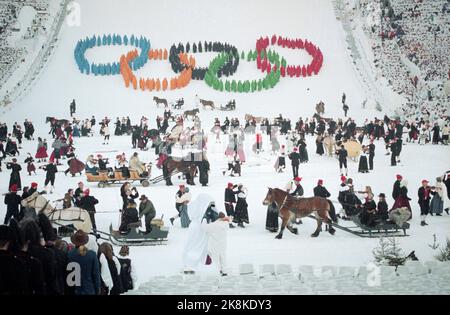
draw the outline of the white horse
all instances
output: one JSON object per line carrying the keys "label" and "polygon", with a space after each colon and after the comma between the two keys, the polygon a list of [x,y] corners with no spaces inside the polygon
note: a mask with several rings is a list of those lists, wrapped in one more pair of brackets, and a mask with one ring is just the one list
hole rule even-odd
{"label": "white horse", "polygon": [[34,194],[23,200],[21,203],[23,207],[31,208],[35,209],[36,213],[44,213],[49,219],[52,223],[56,223],[59,225],[67,226],[72,224],[77,230],[81,230],[89,234],[92,230],[92,223],[89,214],[86,210],[79,208],[69,208],[60,210],[53,207],[48,200],[41,195],[37,191]]}

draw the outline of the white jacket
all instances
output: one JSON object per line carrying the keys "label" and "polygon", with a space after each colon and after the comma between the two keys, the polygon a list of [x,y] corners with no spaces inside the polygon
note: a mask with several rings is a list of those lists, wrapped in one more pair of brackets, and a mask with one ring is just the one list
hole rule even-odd
{"label": "white jacket", "polygon": [[177,194],[176,197],[176,203],[183,203],[187,201],[188,202],[192,201],[191,200],[191,196],[190,192],[186,192],[188,193],[185,193],[180,197],[179,198]]}
{"label": "white jacket", "polygon": [[[113,282],[106,257],[102,253],[99,258],[100,265],[101,271],[101,278],[108,289],[112,289],[113,286]],[[116,266],[117,271],[119,276],[120,274],[121,266],[119,261],[118,260],[115,256],[113,256],[113,260]]]}
{"label": "white jacket", "polygon": [[212,255],[220,254],[224,255],[226,253],[227,245],[227,234],[229,227],[229,222],[218,219],[212,223],[208,224],[204,221],[202,225],[203,230],[207,233],[208,237],[208,250]]}

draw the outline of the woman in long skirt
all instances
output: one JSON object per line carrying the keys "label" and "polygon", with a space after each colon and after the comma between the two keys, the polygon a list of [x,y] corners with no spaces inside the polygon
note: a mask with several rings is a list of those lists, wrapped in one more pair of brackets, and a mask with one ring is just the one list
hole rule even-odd
{"label": "woman in long skirt", "polygon": [[367,157],[368,151],[365,145],[362,148],[362,153],[359,160],[358,172],[363,173],[367,173],[369,172],[368,167],[368,162]]}
{"label": "woman in long skirt", "polygon": [[37,151],[35,157],[38,161],[39,163],[42,159],[45,162],[48,157],[47,148],[46,143],[40,138],[38,138],[38,144]]}
{"label": "woman in long skirt", "polygon": [[323,139],[322,135],[318,135],[318,137],[316,139],[316,153],[321,156],[324,154]]}
{"label": "woman in long skirt", "polygon": [[276,205],[276,203],[272,203],[272,204],[268,206],[266,220],[266,230],[267,230],[274,233],[278,231],[278,218],[279,214],[278,213],[278,209]]}
{"label": "woman in long skirt", "polygon": [[444,193],[443,188],[444,185],[440,176],[436,180],[435,189],[434,193],[432,190],[433,197],[430,204],[430,214],[433,215],[441,216],[444,209],[444,198],[448,197],[442,193]]}
{"label": "woman in long skirt", "polygon": [[247,189],[241,184],[239,185],[238,186],[237,203],[235,209],[235,215],[233,221],[235,223],[240,227],[244,228],[244,223],[249,224],[248,209],[248,205],[246,201],[247,193]]}

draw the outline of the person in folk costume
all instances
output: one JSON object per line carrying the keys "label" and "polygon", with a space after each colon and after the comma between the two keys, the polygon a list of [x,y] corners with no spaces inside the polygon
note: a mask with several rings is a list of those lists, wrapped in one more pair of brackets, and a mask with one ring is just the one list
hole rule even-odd
{"label": "person in folk costume", "polygon": [[437,177],[439,178],[436,178],[435,190],[430,193],[434,194],[430,204],[430,213],[431,215],[435,214],[437,216],[441,216],[443,210],[448,208],[450,204],[450,201],[448,200],[447,193],[447,189],[444,183],[443,182],[443,178],[441,177]]}
{"label": "person in folk costume", "polygon": [[450,128],[449,128],[448,124],[445,124],[442,130],[442,142],[444,145],[448,145],[449,141]]}
{"label": "person in folk costume", "polygon": [[6,164],[7,169],[10,169],[11,171],[9,185],[8,187],[11,187],[12,185],[16,185],[18,190],[21,190],[22,186],[21,185],[21,179],[20,172],[22,169],[22,167],[17,163],[17,159],[15,158],[14,158],[11,160],[13,161]]}
{"label": "person in folk costume", "polygon": [[397,164],[398,147],[397,138],[393,138],[389,143],[389,146],[391,150],[391,166],[396,166]]}
{"label": "person in folk costume", "polygon": [[220,212],[217,220],[213,222],[209,223],[202,221],[202,229],[206,232],[208,239],[207,243],[208,253],[214,263],[217,262],[221,276],[227,276],[227,237],[229,226],[231,219],[225,216],[224,212]]}
{"label": "person in folk costume", "polygon": [[75,200],[76,202],[74,195],[74,190],[72,189],[68,189],[67,193],[65,193],[63,200],[63,209],[66,209],[71,208],[75,206]]}
{"label": "person in folk costume", "polygon": [[275,170],[279,173],[282,173],[283,171],[286,167],[286,152],[285,145],[281,145],[281,146],[276,162],[274,166]]}
{"label": "person in folk costume", "polygon": [[447,195],[447,199],[444,199],[444,210],[445,210],[447,214],[449,214],[450,204],[450,171],[447,171],[443,176],[443,183],[442,188],[444,192],[443,194],[445,195],[445,194]]}
{"label": "person in folk costume", "polygon": [[376,214],[377,207],[372,195],[367,195],[367,196],[363,205],[362,206],[362,210],[359,216],[362,224],[371,227],[375,226],[376,222],[378,218]]}
{"label": "person in folk costume", "polygon": [[380,193],[378,197],[379,197],[379,201],[377,205],[377,214],[378,218],[382,221],[387,221],[389,216],[388,213],[388,205],[386,201],[386,197],[384,193]]}
{"label": "person in folk costume", "polygon": [[298,148],[296,147],[294,147],[293,152],[288,155],[289,159],[291,160],[291,164],[293,173],[293,178],[298,177],[298,173],[300,161],[300,155],[298,152]]}
{"label": "person in folk costume", "polygon": [[155,208],[153,204],[148,198],[147,196],[143,195],[140,197],[139,214],[139,219],[140,219],[145,216],[145,229],[146,229],[144,234],[149,234],[152,230],[151,221],[155,218],[156,214],[156,212]]}
{"label": "person in folk costume", "polygon": [[348,153],[343,144],[340,148],[341,149],[337,150],[336,155],[338,155],[339,165],[340,170],[341,172],[341,176],[343,176],[344,174],[344,170],[345,168],[345,176],[348,176],[348,172],[347,161]]}
{"label": "person in folk costume", "polygon": [[79,207],[87,211],[89,214],[92,224],[93,230],[96,231],[96,225],[95,214],[96,212],[95,205],[99,203],[99,201],[94,197],[90,195],[90,190],[88,187],[83,193],[80,199],[79,203]]}
{"label": "person in folk costume", "polygon": [[235,214],[236,194],[238,194],[238,192],[234,190],[237,186],[238,185],[233,185],[232,183],[228,183],[227,187],[225,190],[224,201],[225,205],[225,209],[227,213],[227,216],[231,217],[230,225],[229,223],[230,228],[235,228],[235,227],[232,223]]}
{"label": "person in folk costume", "polygon": [[52,161],[49,161],[49,163],[47,165],[39,167],[39,168],[44,170],[46,172],[46,176],[44,185],[45,185],[44,192],[45,194],[48,190],[48,184],[51,184],[50,193],[51,194],[53,193],[55,180],[55,176],[58,171],[56,164]]}
{"label": "person in folk costume", "polygon": [[411,207],[409,201],[412,199],[408,197],[407,181],[403,178],[400,183],[400,188],[398,196],[396,197],[393,205],[389,213],[389,221],[393,222],[401,226],[404,222],[408,221],[412,218],[412,214]]}
{"label": "person in folk costume", "polygon": [[207,186],[208,185],[209,177],[208,175],[210,170],[210,164],[207,157],[205,149],[204,151],[203,149],[202,160],[195,163],[197,164],[199,171],[199,180],[203,187]]}
{"label": "person in folk costume", "polygon": [[185,274],[194,274],[197,269],[206,262],[208,255],[208,236],[206,232],[202,227],[202,221],[208,209],[214,202],[213,198],[206,194],[200,194],[190,205],[189,215],[192,223],[189,225],[182,255]]}
{"label": "person in folk costume", "polygon": [[401,182],[403,179],[402,175],[398,174],[396,176],[396,181],[395,181],[393,186],[392,197],[394,200],[395,201],[400,194],[401,188]]}
{"label": "person in folk costume", "polygon": [[119,274],[121,279],[123,292],[124,293],[137,288],[138,279],[135,265],[132,259],[129,258],[129,246],[125,245],[120,248],[118,260],[120,264],[120,272]]}
{"label": "person in folk costume", "polygon": [[123,292],[122,283],[120,275],[121,266],[119,261],[114,254],[112,245],[104,241],[99,247],[97,256],[99,260],[100,265],[101,279],[101,295],[118,295]]}
{"label": "person in folk costume", "polygon": [[80,138],[81,136],[80,128],[78,123],[75,123],[73,124],[72,137]]}
{"label": "person in folk costume", "polygon": [[121,222],[119,229],[119,231],[123,234],[127,234],[129,233],[131,229],[129,225],[132,224],[136,223],[140,223],[139,216],[137,208],[137,203],[133,200],[130,199],[126,204],[125,209],[122,209]]}
{"label": "person in folk costume", "polygon": [[34,160],[30,152],[29,154],[28,152],[27,157],[24,162],[25,163],[27,163],[27,171],[29,174],[30,177],[32,172],[36,175],[36,168],[34,164]]}
{"label": "person in folk costume", "polygon": [[330,197],[331,195],[324,185],[323,187],[323,185],[324,181],[321,179],[319,179],[317,185],[313,190],[314,194],[314,196],[319,197],[325,198],[326,199]]}
{"label": "person in folk costume", "polygon": [[139,176],[148,176],[149,174],[146,164],[140,161],[139,157],[137,152],[136,151],[130,159],[129,166],[129,170],[131,171],[135,171],[137,172]]}
{"label": "person in folk costume", "polygon": [[75,178],[75,174],[78,173],[81,175],[83,170],[85,169],[85,164],[76,158],[73,148],[70,148],[66,156],[68,160],[67,163],[69,167],[65,172],[64,171],[65,175],[70,172],[73,178],[74,176]]}
{"label": "person in folk costume", "polygon": [[362,147],[362,154],[360,155],[358,168],[358,172],[361,173],[369,173],[368,160],[367,158],[369,154],[369,149],[364,144]]}
{"label": "person in folk costume", "polygon": [[182,228],[186,228],[189,227],[190,223],[190,218],[188,214],[188,204],[190,203],[191,199],[191,195],[188,188],[184,185],[179,185],[179,189],[175,195],[175,207],[178,213],[178,214],[169,219],[172,225],[177,218],[180,218]]}
{"label": "person in folk costume", "polygon": [[324,138],[323,138],[322,134],[319,134],[316,139],[316,154],[320,155],[321,156],[325,153],[324,151],[323,142]]}
{"label": "person in folk costume", "polygon": [[440,128],[437,122],[434,125],[434,126],[431,131],[433,132],[432,139],[432,144],[438,144],[440,141]]}
{"label": "person in folk costume", "polygon": [[369,165],[369,169],[372,170],[373,170],[373,163],[375,155],[375,144],[373,142],[375,141],[372,139],[371,138],[370,143],[368,146],[368,151]]}
{"label": "person in folk costume", "polygon": [[237,187],[237,201],[235,209],[235,215],[233,219],[233,223],[236,223],[239,227],[244,228],[244,223],[249,224],[248,207],[247,201],[246,200],[248,193],[248,191],[246,187],[245,187],[241,184],[240,183]]}
{"label": "person in folk costume", "polygon": [[341,176],[341,183],[339,186],[338,200],[341,205],[341,210],[338,216],[340,218],[342,214],[342,217],[345,217],[345,214],[344,207],[346,195],[349,189],[349,188],[347,185],[347,179],[345,176]]}
{"label": "person in folk costume", "polygon": [[121,155],[117,155],[116,158],[116,164],[115,166],[116,170],[122,171],[121,172],[123,177],[125,178],[129,178],[130,176],[130,172],[128,166],[128,162],[126,158],[124,153]]}
{"label": "person in folk costume", "polygon": [[358,214],[360,209],[361,203],[360,199],[359,199],[355,193],[354,188],[353,181],[350,177],[347,181],[348,190],[345,195],[344,204],[344,208],[346,216],[347,217],[343,219],[349,219],[353,216]]}
{"label": "person in folk costume", "polygon": [[108,124],[104,124],[101,129],[102,129],[103,137],[104,135],[103,145],[107,145],[109,144],[110,136],[110,132]]}
{"label": "person in folk costume", "polygon": [[2,160],[5,159],[6,155],[4,147],[3,142],[4,141],[0,140],[0,172],[2,172]]}
{"label": "person in folk costume", "polygon": [[240,176],[241,176],[241,163],[238,154],[235,154],[232,166],[232,169],[230,175],[231,176],[233,177],[237,175]]}
{"label": "person in folk costume", "polygon": [[274,127],[271,132],[270,138],[271,144],[271,151],[274,155],[275,154],[280,150],[280,143],[279,143],[277,134],[278,132],[278,128],[276,127]]}
{"label": "person in folk costume", "polygon": [[268,206],[266,217],[266,230],[273,233],[278,232],[278,220],[279,214],[277,204],[274,202]]}
{"label": "person in folk costume", "polygon": [[302,138],[298,141],[297,145],[299,148],[300,159],[300,163],[307,163],[309,160],[307,148],[307,145],[304,138]]}
{"label": "person in folk costume", "polygon": [[122,210],[126,210],[128,203],[133,202],[139,197],[139,193],[136,188],[137,187],[132,187],[131,183],[127,182],[122,185],[120,190],[123,203]]}
{"label": "person in folk costume", "polygon": [[19,221],[19,209],[21,202],[21,197],[17,194],[18,188],[16,184],[12,184],[9,189],[9,193],[5,194],[4,203],[7,207],[6,215],[5,216],[4,223],[5,225],[9,224],[9,221],[13,218]]}
{"label": "person in folk costume", "polygon": [[431,196],[434,192],[430,186],[427,184],[429,184],[428,180],[422,180],[422,185],[418,190],[418,202],[420,207],[421,215],[421,226],[425,226],[428,225],[425,220],[426,220],[426,216],[429,214],[430,208],[430,204]]}

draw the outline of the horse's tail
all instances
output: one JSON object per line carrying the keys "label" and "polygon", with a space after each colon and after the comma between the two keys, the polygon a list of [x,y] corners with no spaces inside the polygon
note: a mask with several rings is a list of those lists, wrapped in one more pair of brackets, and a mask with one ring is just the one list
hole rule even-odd
{"label": "horse's tail", "polygon": [[329,213],[331,220],[335,223],[339,222],[337,217],[335,208],[333,202],[327,199],[327,201],[329,205]]}

